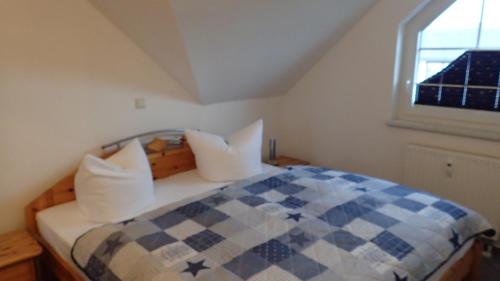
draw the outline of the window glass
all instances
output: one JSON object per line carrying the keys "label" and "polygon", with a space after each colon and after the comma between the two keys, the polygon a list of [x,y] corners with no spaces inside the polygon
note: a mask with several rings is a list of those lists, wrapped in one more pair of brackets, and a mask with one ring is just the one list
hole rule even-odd
{"label": "window glass", "polygon": [[492,48],[496,49],[500,48],[500,0],[485,0],[482,24],[479,47],[482,48]]}
{"label": "window glass", "polygon": [[[482,0],[458,0],[453,4],[430,24],[429,26],[424,29],[421,35],[421,48],[474,48],[477,44],[479,25],[481,18],[482,4]],[[491,0],[494,2],[498,2],[498,0]],[[498,9],[497,11],[492,13],[498,13]]]}
{"label": "window glass", "polygon": [[464,53],[468,49],[458,49],[454,50],[421,50],[419,56],[416,78],[417,83],[421,82],[442,70],[451,62]]}

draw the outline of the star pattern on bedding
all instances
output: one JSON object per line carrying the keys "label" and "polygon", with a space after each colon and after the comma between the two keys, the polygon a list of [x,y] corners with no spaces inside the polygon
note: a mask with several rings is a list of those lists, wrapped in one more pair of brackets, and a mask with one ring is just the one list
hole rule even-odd
{"label": "star pattern on bedding", "polygon": [[[140,273],[143,281],[158,278],[157,274],[167,272],[171,281],[200,280],[298,280],[304,281],[364,279],[377,280],[416,281],[423,280],[445,261],[438,258],[450,255],[468,239],[489,228],[475,213],[454,203],[411,188],[375,178],[317,167],[303,166],[268,176],[260,176],[175,203],[137,218],[134,223],[102,226],[84,235],[74,246],[74,258],[91,280],[104,280],[108,274],[113,273],[112,280],[132,281]],[[92,245],[99,245],[89,256],[84,246],[86,241],[92,241]],[[113,263],[116,259],[129,265]],[[150,269],[148,259],[156,269]]]}
{"label": "star pattern on bedding", "polygon": [[296,235],[292,234],[290,234],[290,243],[294,243],[300,246],[303,246],[305,243],[311,241],[304,235],[306,234],[302,232],[302,233]]}
{"label": "star pattern on bedding", "polygon": [[125,243],[120,241],[121,237],[122,238],[119,234],[118,236],[106,240],[105,243],[105,249],[103,253],[103,255],[107,255],[112,256],[117,249]]}
{"label": "star pattern on bedding", "polygon": [[403,277],[401,277],[395,272],[393,272],[395,279],[395,281],[407,281],[408,279],[408,277],[407,276]]}
{"label": "star pattern on bedding", "polygon": [[452,228],[451,230],[452,232],[452,236],[449,240],[451,244],[452,244],[455,249],[458,249],[460,246],[460,237],[458,233]]}
{"label": "star pattern on bedding", "polygon": [[191,273],[193,277],[196,277],[199,271],[207,269],[209,269],[211,268],[204,265],[205,260],[201,260],[201,261],[193,263],[188,261],[187,264],[188,267],[181,272],[187,273]]}
{"label": "star pattern on bedding", "polygon": [[215,196],[211,198],[211,202],[215,205],[218,205],[227,201],[227,199],[226,199],[221,196]]}
{"label": "star pattern on bedding", "polygon": [[295,220],[293,221],[299,222],[300,220],[301,219],[305,217],[300,213],[288,213],[287,216],[288,214],[287,220],[290,219]]}
{"label": "star pattern on bedding", "polygon": [[355,189],[356,191],[367,192],[367,189],[363,187],[356,187]]}

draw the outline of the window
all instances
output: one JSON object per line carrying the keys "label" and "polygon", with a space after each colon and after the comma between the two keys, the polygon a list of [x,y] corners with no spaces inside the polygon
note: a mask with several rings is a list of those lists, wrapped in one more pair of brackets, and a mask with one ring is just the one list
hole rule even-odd
{"label": "window", "polygon": [[391,125],[407,125],[411,122],[411,127],[456,134],[477,136],[490,139],[500,140],[500,18],[500,0],[432,0],[401,25],[398,57],[399,68],[396,68],[395,106]]}
{"label": "window", "polygon": [[495,111],[499,111],[498,96],[500,92],[500,51],[482,51],[496,47],[500,47],[500,20],[497,15],[489,11],[500,11],[500,0],[458,0],[446,10],[427,27],[421,32],[417,54],[417,68],[415,75],[416,86],[413,100],[415,104]]}

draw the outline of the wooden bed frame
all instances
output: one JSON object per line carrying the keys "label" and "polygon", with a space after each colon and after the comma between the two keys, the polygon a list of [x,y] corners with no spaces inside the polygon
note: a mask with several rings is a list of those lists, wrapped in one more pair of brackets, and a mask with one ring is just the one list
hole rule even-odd
{"label": "wooden bed frame", "polygon": [[[36,213],[48,208],[75,200],[74,183],[74,173],[62,179],[57,183],[30,203],[25,209],[26,223],[28,231],[37,239],[44,249],[41,259],[42,271],[42,277],[46,280],[53,280],[55,277],[59,280],[80,281],[85,281],[80,272],[72,265],[59,256],[52,246],[40,235],[36,221]],[[183,139],[182,144],[177,148],[161,153],[154,153],[148,155],[154,179],[164,178],[178,173],[188,171],[196,168],[194,156],[187,142]],[[439,281],[479,281],[479,276],[480,262],[482,250],[482,243],[477,239],[469,251],[448,270]],[[102,156],[104,159],[117,151],[113,151]]]}

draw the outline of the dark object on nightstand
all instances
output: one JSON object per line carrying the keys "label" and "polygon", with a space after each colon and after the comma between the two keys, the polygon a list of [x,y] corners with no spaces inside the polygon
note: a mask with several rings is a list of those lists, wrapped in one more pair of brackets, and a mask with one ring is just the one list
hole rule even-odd
{"label": "dark object on nightstand", "polygon": [[310,163],[304,160],[294,158],[286,156],[278,156],[275,161],[272,165],[280,167],[283,167],[295,165],[310,165]]}
{"label": "dark object on nightstand", "polygon": [[23,230],[24,231],[16,231],[0,235],[0,280],[5,281],[30,281],[37,280],[35,261],[36,258],[42,254],[42,247],[31,236],[28,232]]}

